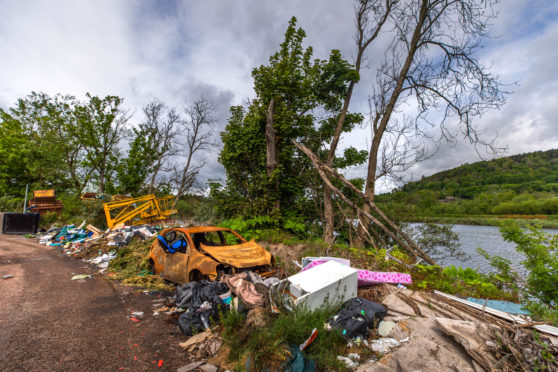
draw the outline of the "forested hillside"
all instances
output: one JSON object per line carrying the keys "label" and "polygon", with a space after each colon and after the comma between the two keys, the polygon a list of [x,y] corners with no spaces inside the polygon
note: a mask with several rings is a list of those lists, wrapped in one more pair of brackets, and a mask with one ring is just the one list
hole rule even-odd
{"label": "forested hillside", "polygon": [[507,215],[511,214],[528,215],[549,215],[558,214],[558,150],[548,150],[516,155],[488,161],[481,161],[471,164],[467,164],[423,178],[419,181],[409,183],[389,194],[378,196],[378,202],[391,204],[391,208],[401,214],[454,215]]}
{"label": "forested hillside", "polygon": [[517,192],[558,191],[558,150],[549,150],[517,155],[488,161],[482,161],[471,164],[465,164],[453,169],[440,172],[416,182],[408,183],[401,188],[403,192],[415,192],[421,190],[441,191],[446,196],[450,195],[465,198],[473,198],[480,193],[492,190],[509,190]]}

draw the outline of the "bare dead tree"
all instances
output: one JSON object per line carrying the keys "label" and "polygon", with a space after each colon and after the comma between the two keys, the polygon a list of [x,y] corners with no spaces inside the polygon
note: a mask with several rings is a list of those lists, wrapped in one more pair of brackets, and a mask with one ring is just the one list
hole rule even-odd
{"label": "bare dead tree", "polygon": [[180,153],[178,146],[178,140],[181,133],[180,116],[174,108],[169,108],[161,102],[157,100],[153,100],[143,108],[145,119],[144,123],[140,124],[140,128],[144,130],[148,135],[150,139],[153,159],[153,164],[149,184],[148,193],[152,193],[160,173],[166,170],[168,160]]}
{"label": "bare dead tree", "polygon": [[[356,72],[360,73],[362,63],[364,58],[364,54],[369,45],[378,37],[382,28],[386,22],[393,7],[400,0],[386,0],[382,1],[372,0],[359,0],[357,6],[355,6],[355,21],[357,30],[355,39],[356,47],[356,55],[354,66]],[[341,112],[338,118],[333,138],[331,143],[326,162],[329,167],[333,166],[336,151],[345,122],[346,116],[353,92],[356,81],[351,81],[347,90]],[[325,223],[324,238],[326,242],[332,243],[334,239],[334,217],[331,190],[324,186],[324,215]]]}
{"label": "bare dead tree", "polygon": [[402,183],[406,181],[405,177],[406,171],[418,163],[428,159],[435,155],[440,147],[438,142],[433,141],[431,148],[426,141],[413,141],[416,137],[413,120],[404,120],[402,124],[399,120],[393,120],[386,129],[379,152],[379,160],[376,172],[376,181],[383,178],[387,179],[395,183]]}
{"label": "bare dead tree", "polygon": [[205,151],[209,150],[215,146],[212,133],[209,129],[215,122],[213,116],[215,109],[212,103],[203,97],[200,97],[191,104],[184,108],[185,119],[182,121],[183,129],[181,139],[185,145],[181,155],[182,162],[177,162],[172,168],[170,181],[173,187],[176,191],[176,195],[173,201],[173,209],[178,201],[193,185],[201,169],[205,164],[204,159],[196,160],[195,157]]}
{"label": "bare dead tree", "polygon": [[[399,106],[403,103],[417,102],[418,106],[412,128],[415,136],[420,137],[427,128],[440,127],[441,138],[451,141],[459,134],[449,129],[451,124],[459,124],[461,134],[473,144],[483,146],[492,151],[498,151],[493,142],[482,137],[472,121],[488,110],[500,108],[505,102],[506,93],[498,77],[490,73],[479,61],[477,54],[482,40],[486,37],[489,20],[496,16],[492,7],[498,0],[402,0],[390,11],[389,22],[392,28],[393,38],[385,54],[384,60],[377,72],[370,97],[372,140],[369,155],[365,195],[373,201],[376,181],[383,171],[378,172],[380,160],[390,160],[381,158],[381,147]],[[418,157],[412,156],[409,160],[411,165],[425,155],[418,151]],[[389,156],[398,156],[396,151]],[[400,169],[406,169],[408,165],[403,165]]]}

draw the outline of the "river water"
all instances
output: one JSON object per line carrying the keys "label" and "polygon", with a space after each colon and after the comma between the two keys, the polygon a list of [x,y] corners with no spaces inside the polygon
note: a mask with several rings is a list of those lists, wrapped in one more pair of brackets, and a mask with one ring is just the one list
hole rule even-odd
{"label": "river water", "polygon": [[[498,227],[492,226],[453,225],[453,231],[457,233],[461,244],[461,249],[469,256],[466,260],[461,260],[454,257],[439,260],[438,263],[443,266],[450,266],[448,265],[460,266],[464,268],[469,267],[485,273],[492,271],[491,267],[485,259],[476,252],[476,248],[480,247],[487,251],[490,255],[497,255],[510,260],[514,268],[521,274],[524,272],[520,263],[523,259],[523,255],[516,251],[514,243],[504,241],[500,234]],[[558,229],[543,229],[546,233],[558,234]]]}

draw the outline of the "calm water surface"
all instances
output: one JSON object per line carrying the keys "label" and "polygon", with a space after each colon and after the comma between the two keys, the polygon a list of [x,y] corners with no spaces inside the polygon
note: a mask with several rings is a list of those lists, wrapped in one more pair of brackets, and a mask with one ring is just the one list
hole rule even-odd
{"label": "calm water surface", "polygon": [[[476,248],[480,247],[487,251],[490,255],[498,255],[511,261],[513,267],[522,273],[520,262],[523,260],[523,256],[515,250],[515,244],[504,241],[500,234],[498,227],[489,226],[454,225],[452,230],[459,235],[460,247],[469,255],[468,259],[461,260],[451,257],[443,260],[439,260],[439,263],[444,266],[455,265],[453,266],[469,267],[486,273],[493,270],[485,259],[476,252]],[[558,229],[543,229],[546,233],[558,234]]]}

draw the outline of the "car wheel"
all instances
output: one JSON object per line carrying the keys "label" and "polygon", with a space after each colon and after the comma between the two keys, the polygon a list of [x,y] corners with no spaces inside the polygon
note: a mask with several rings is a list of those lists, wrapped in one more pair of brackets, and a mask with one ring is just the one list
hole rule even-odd
{"label": "car wheel", "polygon": [[202,273],[197,270],[193,270],[190,274],[189,280],[190,282],[197,281],[208,280],[208,276],[206,275],[200,274]]}
{"label": "car wheel", "polygon": [[148,272],[150,275],[154,275],[155,273],[155,266],[154,261],[150,259],[148,262]]}

